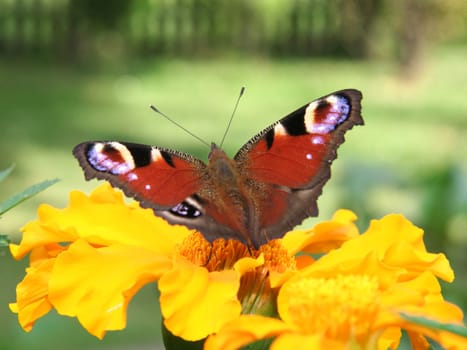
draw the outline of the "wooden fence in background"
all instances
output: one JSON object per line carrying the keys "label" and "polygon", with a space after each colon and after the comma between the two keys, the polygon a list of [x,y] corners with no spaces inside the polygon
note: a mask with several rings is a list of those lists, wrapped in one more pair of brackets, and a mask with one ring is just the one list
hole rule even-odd
{"label": "wooden fence in background", "polygon": [[[419,11],[417,7],[407,5],[421,3],[417,0],[398,1],[382,0],[306,0],[277,1],[265,0],[136,0],[0,0],[0,56],[34,56],[38,55],[68,58],[81,57],[99,52],[110,55],[128,54],[142,56],[172,55],[207,56],[227,51],[288,56],[314,56],[369,57],[372,52],[386,50],[385,56],[396,56],[406,49],[404,45],[412,47],[419,31],[425,28],[420,22],[432,18],[428,16],[413,16],[410,10]],[[390,26],[385,23],[388,10],[395,16]],[[413,18],[419,21],[414,25]]]}

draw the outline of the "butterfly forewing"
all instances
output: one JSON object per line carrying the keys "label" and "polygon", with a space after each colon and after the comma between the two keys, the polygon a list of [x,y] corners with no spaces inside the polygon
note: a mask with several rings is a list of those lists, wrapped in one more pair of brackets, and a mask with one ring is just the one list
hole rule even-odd
{"label": "butterfly forewing", "polygon": [[138,144],[107,141],[108,142],[87,142],[80,144],[74,148],[73,152],[83,168],[87,179],[97,178],[107,180],[114,186],[120,188],[129,196],[134,197],[146,207],[157,209],[165,209],[174,207],[190,195],[197,192],[200,186],[200,178],[205,165],[204,163],[190,155],[175,151]]}
{"label": "butterfly forewing", "polygon": [[360,112],[362,94],[357,90],[349,89],[336,92],[318,99],[298,109],[261,132],[251,139],[237,154],[235,158],[241,165],[245,176],[258,182],[267,184],[266,189],[268,193],[267,199],[260,202],[257,211],[261,217],[260,221],[263,226],[263,234],[270,238],[280,236],[309,216],[317,215],[317,199],[330,176],[330,165],[337,155],[337,149],[344,140],[344,133],[355,125],[363,124]]}

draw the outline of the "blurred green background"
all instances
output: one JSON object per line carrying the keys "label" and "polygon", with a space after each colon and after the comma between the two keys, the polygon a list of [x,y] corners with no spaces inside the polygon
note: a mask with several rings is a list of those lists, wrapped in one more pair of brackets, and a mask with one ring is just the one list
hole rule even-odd
{"label": "blurred green background", "polygon": [[[205,161],[208,151],[204,145],[149,110],[148,105],[153,104],[203,139],[218,142],[222,136],[240,87],[247,88],[224,146],[231,156],[254,134],[283,116],[313,99],[342,88],[358,88],[364,93],[363,114],[366,125],[350,130],[332,169],[333,175],[320,199],[320,219],[310,219],[305,225],[329,218],[337,208],[345,207],[356,211],[362,230],[370,219],[394,212],[401,212],[424,230],[428,250],[446,253],[456,273],[456,281],[451,285],[443,283],[446,298],[467,309],[467,31],[467,4],[461,0],[339,0],[250,1],[246,0],[115,0],[111,2],[84,0],[0,0],[0,170],[16,163],[14,174],[0,185],[0,200],[44,179],[59,177],[62,182],[0,218],[0,231],[18,242],[20,226],[35,218],[37,205],[44,202],[60,207],[66,205],[69,191],[73,189],[92,190],[98,183],[86,183],[71,151],[76,144],[86,140],[119,140],[158,145],[192,153]],[[15,286],[22,279],[27,261],[13,262],[7,249],[0,249],[0,349],[63,349],[154,349],[161,343],[159,310],[154,298],[155,286],[146,286],[129,305],[128,327],[123,331],[110,333],[100,342],[80,328],[76,320],[51,314],[38,321],[31,334],[24,333],[6,305],[15,300]]]}

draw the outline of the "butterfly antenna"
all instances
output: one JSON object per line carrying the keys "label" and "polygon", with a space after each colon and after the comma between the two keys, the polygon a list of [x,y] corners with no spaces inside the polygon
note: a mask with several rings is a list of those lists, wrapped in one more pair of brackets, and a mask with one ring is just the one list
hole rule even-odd
{"label": "butterfly antenna", "polygon": [[150,105],[150,108],[154,111],[159,114],[184,131],[198,140],[202,143],[206,145],[207,145],[210,149],[211,145],[201,138],[187,129],[177,122],[162,112],[153,105]]}
{"label": "butterfly antenna", "polygon": [[245,90],[245,88],[246,87],[242,86],[238,97],[235,104],[234,109],[229,120],[228,124],[221,141],[220,144],[220,148],[222,148],[223,143],[230,128],[232,121],[237,109],[240,99],[242,96]]}

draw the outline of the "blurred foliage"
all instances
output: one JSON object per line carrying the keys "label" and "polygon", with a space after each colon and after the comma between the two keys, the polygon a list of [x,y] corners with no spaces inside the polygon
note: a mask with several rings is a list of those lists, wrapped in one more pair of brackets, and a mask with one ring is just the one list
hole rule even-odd
{"label": "blurred foliage", "polygon": [[[328,218],[336,208],[347,207],[358,213],[360,229],[366,229],[369,220],[395,211],[401,212],[426,231],[425,238],[429,250],[446,253],[456,273],[456,283],[443,285],[448,299],[467,309],[467,160],[467,100],[465,94],[467,43],[467,3],[463,0],[294,0],[290,1],[270,0],[120,0],[111,2],[84,0],[0,0],[0,90],[1,170],[16,161],[15,176],[7,177],[0,187],[1,198],[6,198],[38,179],[60,177],[63,181],[19,207],[0,221],[2,231],[18,239],[18,228],[34,218],[38,203],[45,202],[60,207],[65,206],[69,190],[76,188],[89,191],[97,182],[85,183],[81,170],[71,155],[72,146],[86,140],[110,139],[151,144],[183,150],[204,159],[208,152],[205,147],[151,112],[146,106],[152,103],[204,139],[218,141],[241,85],[248,87],[224,147],[232,155],[250,136],[307,101],[338,89],[351,87],[362,89],[365,125],[350,132],[332,169],[333,175],[319,201],[320,218],[309,221],[306,225]],[[101,343],[80,328],[76,321],[52,314],[40,320],[31,334],[25,334],[5,305],[14,300],[16,283],[22,278],[27,261],[13,262],[7,250],[0,248],[0,274],[4,278],[0,298],[0,349],[48,349],[117,348],[137,344],[137,348],[152,348],[160,339],[160,316],[153,286],[146,287],[130,304],[128,326],[124,332],[110,332]]]}
{"label": "blurred foliage", "polygon": [[128,17],[132,2],[127,0],[114,0],[110,2],[87,0],[69,0],[69,11],[72,17],[87,27],[88,30],[92,32],[108,30],[114,30],[118,29],[122,21]]}
{"label": "blurred foliage", "polygon": [[[467,73],[464,59],[467,47],[452,47],[433,52],[427,69],[415,80],[400,79],[394,66],[387,63],[318,59],[269,60],[252,58],[192,61],[176,59],[129,61],[117,67],[98,65],[75,68],[60,65],[20,63],[0,64],[2,106],[0,148],[3,152],[0,169],[16,161],[15,176],[8,177],[0,188],[1,197],[5,198],[41,178],[60,177],[64,181],[17,208],[12,215],[6,215],[1,219],[2,232],[10,233],[15,241],[18,228],[34,218],[38,204],[44,202],[59,207],[65,207],[69,191],[76,188],[87,191],[96,186],[96,181],[85,183],[81,169],[71,155],[72,146],[85,140],[108,139],[137,142],[179,149],[205,159],[208,149],[147,109],[151,102],[205,140],[220,140],[240,86],[248,86],[225,144],[227,154],[233,154],[250,136],[307,101],[340,88],[355,87],[364,91],[363,114],[366,125],[349,131],[332,168],[332,177],[319,200],[320,218],[304,225],[328,218],[336,208],[347,207],[358,213],[360,229],[365,229],[369,220],[394,211],[401,212],[425,231],[426,244],[431,251],[446,253],[456,273],[456,283],[444,285],[447,297],[465,309],[467,284],[467,210],[467,163],[462,150],[467,149],[467,102],[464,91],[458,88]],[[111,332],[102,343],[86,334],[75,321],[52,315],[40,320],[31,334],[25,334],[19,327],[15,316],[5,306],[14,299],[16,283],[23,277],[25,262],[13,262],[6,250],[0,251],[0,271],[4,286],[0,295],[0,327],[5,330],[0,336],[0,344],[6,349],[40,349],[47,342],[49,349],[97,347],[101,348],[160,342],[159,324],[152,317],[160,317],[154,298],[154,286],[149,287],[131,304],[127,330],[120,332]]]}
{"label": "blurred foliage", "polygon": [[0,55],[7,55],[12,57],[41,55],[49,58],[56,57],[68,61],[92,60],[97,57],[112,60],[121,59],[129,55],[153,57],[157,56],[178,55],[203,57],[238,52],[278,56],[323,56],[366,58],[384,57],[396,60],[408,74],[417,64],[427,47],[436,42],[458,38],[467,39],[464,34],[467,15],[467,3],[462,0],[409,0],[403,1],[381,0],[295,0],[286,2],[277,0],[262,0],[253,2],[246,0],[118,0],[109,2],[86,0],[0,0]]}

